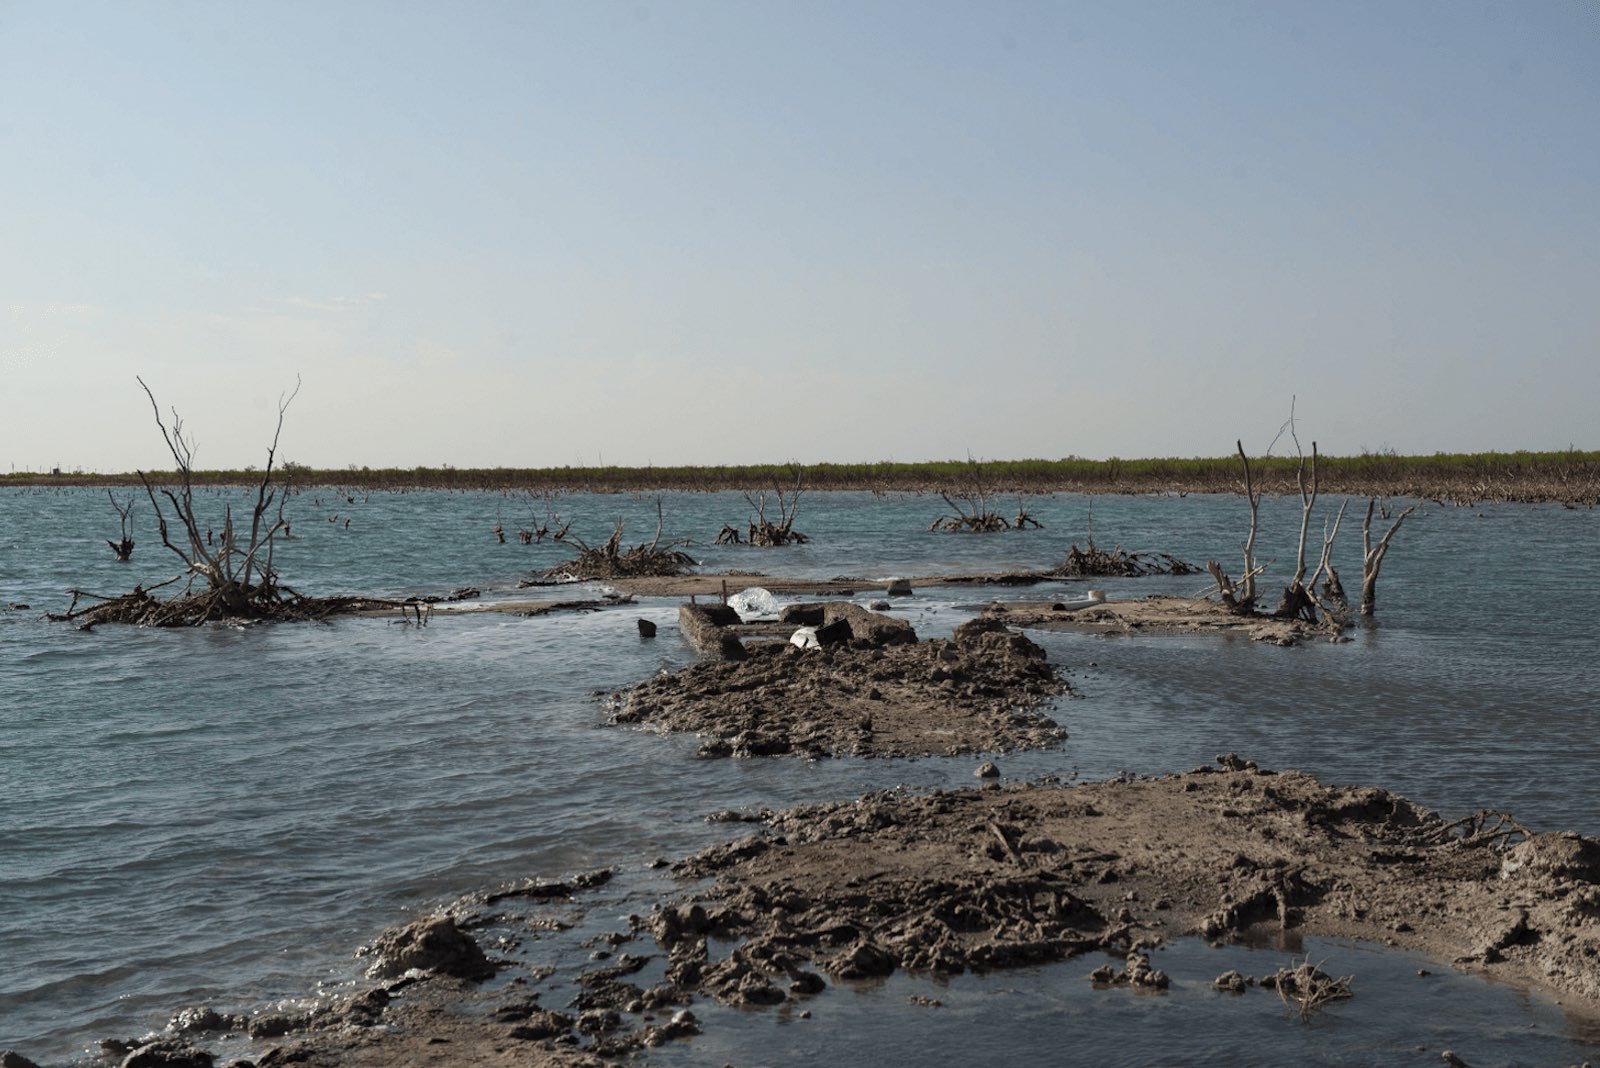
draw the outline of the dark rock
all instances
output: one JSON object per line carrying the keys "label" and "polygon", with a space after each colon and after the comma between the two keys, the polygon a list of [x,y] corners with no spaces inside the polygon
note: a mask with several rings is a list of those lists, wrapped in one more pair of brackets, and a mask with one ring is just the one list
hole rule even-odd
{"label": "dark rock", "polygon": [[825,620],[825,604],[812,602],[787,605],[780,610],[779,623],[801,626],[821,626]]}
{"label": "dark rock", "polygon": [[251,1038],[258,1039],[280,1037],[292,1031],[305,1028],[309,1022],[309,1017],[302,1015],[292,1016],[281,1014],[267,1014],[249,1019],[246,1030]]}
{"label": "dark rock", "polygon": [[975,776],[981,778],[994,778],[1000,776],[1000,771],[995,763],[989,761],[985,761],[975,771]]}
{"label": "dark rock", "polygon": [[343,1008],[344,1020],[354,1026],[367,1027],[375,1025],[381,1017],[387,1005],[392,999],[388,992],[380,988],[376,988],[367,991],[351,999]]}
{"label": "dark rock", "polygon": [[0,1051],[0,1068],[41,1068],[36,1063],[12,1050]]}
{"label": "dark rock", "polygon": [[959,644],[969,643],[985,634],[1007,634],[1012,633],[1004,623],[995,617],[980,615],[956,627],[952,634],[952,640]]}
{"label": "dark rock", "polygon": [[1215,989],[1235,994],[1243,994],[1250,984],[1246,978],[1236,970],[1229,970],[1216,978],[1212,983]]}
{"label": "dark rock", "polygon": [[119,1068],[213,1068],[214,1056],[209,1052],[168,1040],[162,1040],[139,1046],[125,1056],[119,1064]]}
{"label": "dark rock", "polygon": [[843,619],[836,619],[831,622],[815,628],[814,635],[819,645],[826,647],[848,642],[854,636],[849,622]]}
{"label": "dark rock", "polygon": [[621,1026],[621,1016],[617,1011],[610,1009],[592,1009],[581,1013],[577,1022],[577,1030],[587,1034],[606,1034],[616,1030]]}
{"label": "dark rock", "polygon": [[842,954],[824,962],[825,969],[838,978],[847,980],[884,977],[893,973],[897,965],[895,957],[872,943],[863,941],[858,943]]}
{"label": "dark rock", "polygon": [[640,618],[637,622],[638,631],[641,638],[652,638],[656,636],[657,632],[657,627],[655,623],[651,621]]}
{"label": "dark rock", "polygon": [[168,1023],[168,1028],[175,1032],[209,1032],[235,1029],[243,1026],[242,1018],[229,1014],[221,1014],[209,1007],[192,1007],[181,1010],[173,1015]]}
{"label": "dark rock", "polygon": [[826,981],[819,975],[812,972],[800,971],[794,975],[789,986],[790,992],[797,995],[810,995],[819,993],[826,988]]}

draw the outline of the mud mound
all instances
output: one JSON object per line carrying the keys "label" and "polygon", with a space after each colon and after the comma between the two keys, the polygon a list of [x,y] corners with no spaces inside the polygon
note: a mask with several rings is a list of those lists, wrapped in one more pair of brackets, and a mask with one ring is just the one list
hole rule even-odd
{"label": "mud mound", "polygon": [[[771,755],[899,757],[1045,747],[1060,741],[1066,733],[1032,706],[1067,688],[1038,645],[990,620],[965,624],[952,639],[904,640],[900,628],[879,628],[894,639],[879,645],[872,637],[854,637],[822,648],[802,650],[788,643],[750,643],[742,660],[701,662],[611,695],[612,721],[704,736],[703,756],[750,756]],[[858,634],[870,633],[859,619],[852,624]]]}
{"label": "mud mound", "polygon": [[395,978],[413,969],[470,980],[484,979],[492,975],[494,968],[472,937],[460,928],[452,916],[434,915],[386,932],[375,941],[369,950],[374,959],[366,974],[374,978]]}

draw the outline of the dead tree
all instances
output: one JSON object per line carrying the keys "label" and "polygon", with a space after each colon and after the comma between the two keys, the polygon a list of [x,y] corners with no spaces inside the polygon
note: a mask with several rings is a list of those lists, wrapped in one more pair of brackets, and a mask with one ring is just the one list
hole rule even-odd
{"label": "dead tree", "polygon": [[1013,528],[1020,531],[1031,527],[1035,529],[1043,529],[1043,524],[1033,517],[1024,505],[1023,499],[1019,496],[1018,501],[1018,511],[1016,517],[1012,520]]}
{"label": "dead tree", "polygon": [[955,514],[936,517],[929,525],[928,530],[990,532],[1010,529],[1011,525],[1006,518],[994,511],[990,498],[994,495],[982,464],[969,455],[964,478],[958,478],[955,485],[940,492],[940,496]]}
{"label": "dead tree", "polygon": [[1243,558],[1244,570],[1238,584],[1234,583],[1217,560],[1208,561],[1207,569],[1216,581],[1217,590],[1224,604],[1236,614],[1252,615],[1257,598],[1256,579],[1266,568],[1255,562],[1254,549],[1258,528],[1259,505],[1262,489],[1254,481],[1248,458],[1242,446],[1242,440],[1237,440],[1236,446],[1243,465],[1246,497],[1249,505],[1250,521],[1248,535],[1243,545]]}
{"label": "dead tree", "polygon": [[1297,486],[1302,502],[1302,511],[1294,572],[1274,615],[1282,618],[1299,618],[1311,623],[1317,623],[1317,609],[1314,598],[1305,581],[1306,569],[1306,550],[1309,524],[1319,491],[1317,442],[1313,441],[1308,485],[1306,457],[1299,447],[1298,438],[1294,434],[1291,420],[1291,430],[1299,460],[1296,475]]}
{"label": "dead tree", "polygon": [[[87,627],[108,621],[154,626],[194,625],[220,618],[267,619],[320,619],[363,602],[354,598],[308,598],[281,584],[274,562],[275,538],[289,526],[284,516],[285,488],[275,480],[275,461],[285,413],[301,387],[279,398],[276,426],[261,478],[256,486],[248,526],[236,525],[232,505],[225,503],[220,536],[200,522],[195,511],[193,476],[194,441],[185,434],[181,416],[173,409],[170,429],[152,392],[142,379],[137,379],[152,404],[155,420],[176,466],[176,484],[159,486],[143,471],[137,472],[157,517],[162,544],[183,562],[184,572],[150,590],[184,582],[183,593],[167,601],[158,600],[142,587],[116,598],[73,591],[73,605],[57,620],[74,620]],[[87,596],[101,603],[78,610],[78,599]]]}
{"label": "dead tree", "polygon": [[[1337,571],[1332,564],[1332,549],[1340,528],[1349,500],[1342,502],[1330,526],[1326,520],[1319,562],[1306,586],[1308,594],[1322,612],[1324,622],[1339,629],[1349,626],[1348,601]],[[1321,580],[1320,592],[1316,592],[1319,576]]]}
{"label": "dead tree", "polygon": [[[1360,614],[1371,617],[1375,611],[1376,587],[1380,569],[1393,537],[1404,521],[1416,508],[1415,504],[1409,506],[1396,516],[1392,524],[1376,545],[1372,544],[1372,522],[1374,511],[1377,506],[1377,497],[1369,498],[1362,531],[1363,553],[1362,597],[1360,607]],[[1386,520],[1390,517],[1389,509],[1385,505],[1380,512],[1382,518]]]}
{"label": "dead tree", "polygon": [[119,541],[113,542],[108,539],[107,543],[114,555],[114,559],[119,562],[129,562],[135,545],[131,533],[131,515],[136,498],[130,497],[126,505],[120,504],[108,488],[107,495],[120,518],[121,536]]}
{"label": "dead tree", "polygon": [[[541,543],[547,536],[558,542],[566,537],[571,520],[565,521],[554,510],[547,510],[545,521],[540,520],[536,502],[530,509],[529,521],[528,525],[519,529],[518,534],[523,545]],[[548,506],[553,500],[554,493],[547,492],[543,494]],[[551,524],[557,527],[553,535],[550,530]],[[530,500],[537,500],[530,492]]]}
{"label": "dead tree", "polygon": [[[766,514],[768,491],[760,491],[754,496],[747,491],[743,496],[757,515],[748,523],[747,541],[751,546],[777,547],[789,544],[806,544],[809,540],[808,536],[793,529],[798,507],[798,501],[804,486],[804,468],[792,462],[789,467],[791,479],[788,485],[774,476],[772,492],[779,508],[779,516],[776,523],[769,520]],[[729,528],[725,525],[723,532],[718,535],[717,544],[724,544]],[[737,531],[732,539],[737,544]]]}
{"label": "dead tree", "polygon": [[664,515],[661,499],[657,498],[656,505],[658,524],[653,540],[624,550],[622,546],[624,523],[618,519],[606,544],[593,548],[563,526],[561,535],[578,547],[579,554],[575,559],[547,569],[534,578],[518,585],[543,585],[592,579],[679,575],[696,562],[679,547],[689,544],[685,539],[663,543]]}

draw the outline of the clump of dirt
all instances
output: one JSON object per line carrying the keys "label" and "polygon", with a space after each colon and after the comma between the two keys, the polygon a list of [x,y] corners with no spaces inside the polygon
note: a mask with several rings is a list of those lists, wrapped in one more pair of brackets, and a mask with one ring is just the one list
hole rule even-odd
{"label": "clump of dirt", "polygon": [[366,974],[373,978],[392,978],[400,976],[413,969],[466,979],[482,979],[493,975],[494,968],[473,938],[460,927],[452,915],[436,914],[386,932],[365,950],[375,959]]}
{"label": "clump of dirt", "polygon": [[701,756],[771,755],[900,757],[1045,747],[1059,742],[1066,733],[1034,706],[1067,688],[1039,646],[990,619],[974,620],[957,629],[951,639],[922,640],[901,620],[881,616],[888,623],[875,627],[871,612],[857,608],[838,617],[848,620],[847,637],[821,648],[801,649],[790,643],[750,643],[742,660],[701,662],[614,693],[610,700],[613,722],[702,735]]}

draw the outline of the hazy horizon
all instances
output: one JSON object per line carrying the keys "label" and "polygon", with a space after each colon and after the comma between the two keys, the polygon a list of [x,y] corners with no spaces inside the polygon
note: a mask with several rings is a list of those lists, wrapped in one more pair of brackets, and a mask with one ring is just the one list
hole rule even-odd
{"label": "hazy horizon", "polygon": [[1300,436],[1331,454],[1596,449],[1600,387],[1600,211],[1600,7],[1588,3],[962,4],[504,3],[54,4],[25,0],[0,5],[0,210],[8,255],[0,258],[0,469],[120,471],[171,467],[136,375],[187,421],[200,469],[262,464],[281,393],[305,383],[286,420],[278,458],[317,467],[529,467],[1026,458],[1211,457],[1265,449],[1296,399]]}

